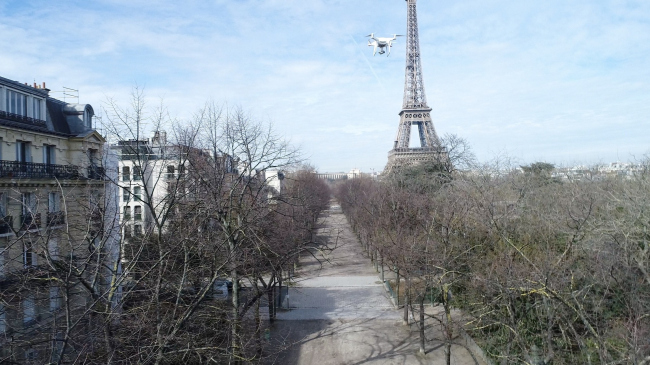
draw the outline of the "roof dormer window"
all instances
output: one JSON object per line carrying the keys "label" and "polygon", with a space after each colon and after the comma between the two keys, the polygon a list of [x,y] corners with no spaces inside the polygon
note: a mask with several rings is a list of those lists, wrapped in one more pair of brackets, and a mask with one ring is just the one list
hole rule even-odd
{"label": "roof dormer window", "polygon": [[7,112],[19,115],[27,116],[27,95],[11,90],[6,90],[6,100]]}
{"label": "roof dormer window", "polygon": [[83,119],[85,124],[87,128],[92,129],[92,121],[93,113],[91,109],[87,107],[84,110]]}
{"label": "roof dormer window", "polygon": [[42,118],[42,100],[34,97],[32,99],[31,117],[34,119],[39,120],[44,120],[44,118]]}

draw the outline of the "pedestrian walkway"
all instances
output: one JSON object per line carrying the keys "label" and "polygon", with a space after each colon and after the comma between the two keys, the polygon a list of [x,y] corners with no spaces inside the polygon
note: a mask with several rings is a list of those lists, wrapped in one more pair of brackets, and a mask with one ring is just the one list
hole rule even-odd
{"label": "pedestrian walkway", "polygon": [[[329,365],[352,364],[444,364],[443,346],[431,345],[432,350],[425,355],[418,354],[418,333],[415,325],[411,328],[402,324],[401,311],[394,308],[370,261],[364,254],[346,219],[337,203],[333,201],[330,210],[322,217],[319,238],[326,241],[329,248],[314,249],[311,256],[303,255],[294,286],[290,287],[287,303],[289,310],[279,312],[272,329],[274,341],[280,341],[287,347],[274,361],[279,364]],[[452,364],[476,364],[465,348],[458,346],[453,351]]]}

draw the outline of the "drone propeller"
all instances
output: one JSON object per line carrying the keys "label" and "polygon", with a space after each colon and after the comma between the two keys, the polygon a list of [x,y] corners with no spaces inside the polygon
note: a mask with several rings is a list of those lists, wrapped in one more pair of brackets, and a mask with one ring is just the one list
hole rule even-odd
{"label": "drone propeller", "polygon": [[394,34],[394,37],[401,37],[405,35],[402,35]]}

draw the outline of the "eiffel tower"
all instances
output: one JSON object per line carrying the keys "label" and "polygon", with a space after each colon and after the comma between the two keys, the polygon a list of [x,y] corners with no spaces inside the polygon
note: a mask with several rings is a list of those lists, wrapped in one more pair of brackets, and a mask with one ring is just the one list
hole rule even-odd
{"label": "eiffel tower", "polygon": [[[396,139],[393,148],[388,154],[388,162],[384,172],[390,172],[394,169],[403,166],[410,166],[428,162],[440,161],[442,158],[446,158],[446,154],[437,135],[431,119],[431,109],[427,104],[423,79],[419,41],[416,4],[417,0],[406,0],[408,9],[406,45],[406,66],[403,105],[400,115],[400,121]],[[409,148],[412,125],[418,126],[420,148]]]}

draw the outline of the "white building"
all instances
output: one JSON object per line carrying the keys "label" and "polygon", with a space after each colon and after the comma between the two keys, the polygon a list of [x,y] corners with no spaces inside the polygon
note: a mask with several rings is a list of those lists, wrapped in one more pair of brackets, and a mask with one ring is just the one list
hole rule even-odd
{"label": "white building", "polygon": [[354,168],[347,173],[342,172],[328,173],[329,172],[323,173],[317,173],[318,178],[328,180],[342,180],[358,178],[364,174],[358,168]]}
{"label": "white building", "polygon": [[157,131],[149,139],[119,141],[116,145],[112,145],[111,150],[117,154],[119,169],[119,174],[116,182],[120,191],[119,207],[121,224],[124,228],[125,235],[142,234],[146,228],[150,228],[153,221],[152,208],[161,211],[167,207],[166,198],[170,183],[182,178],[185,171],[186,158],[176,146],[168,143],[165,132]]}
{"label": "white building", "polygon": [[268,194],[268,198],[270,199],[279,195],[283,193],[284,188],[284,184],[285,174],[282,170],[265,170],[265,180],[266,184],[269,188]]}

